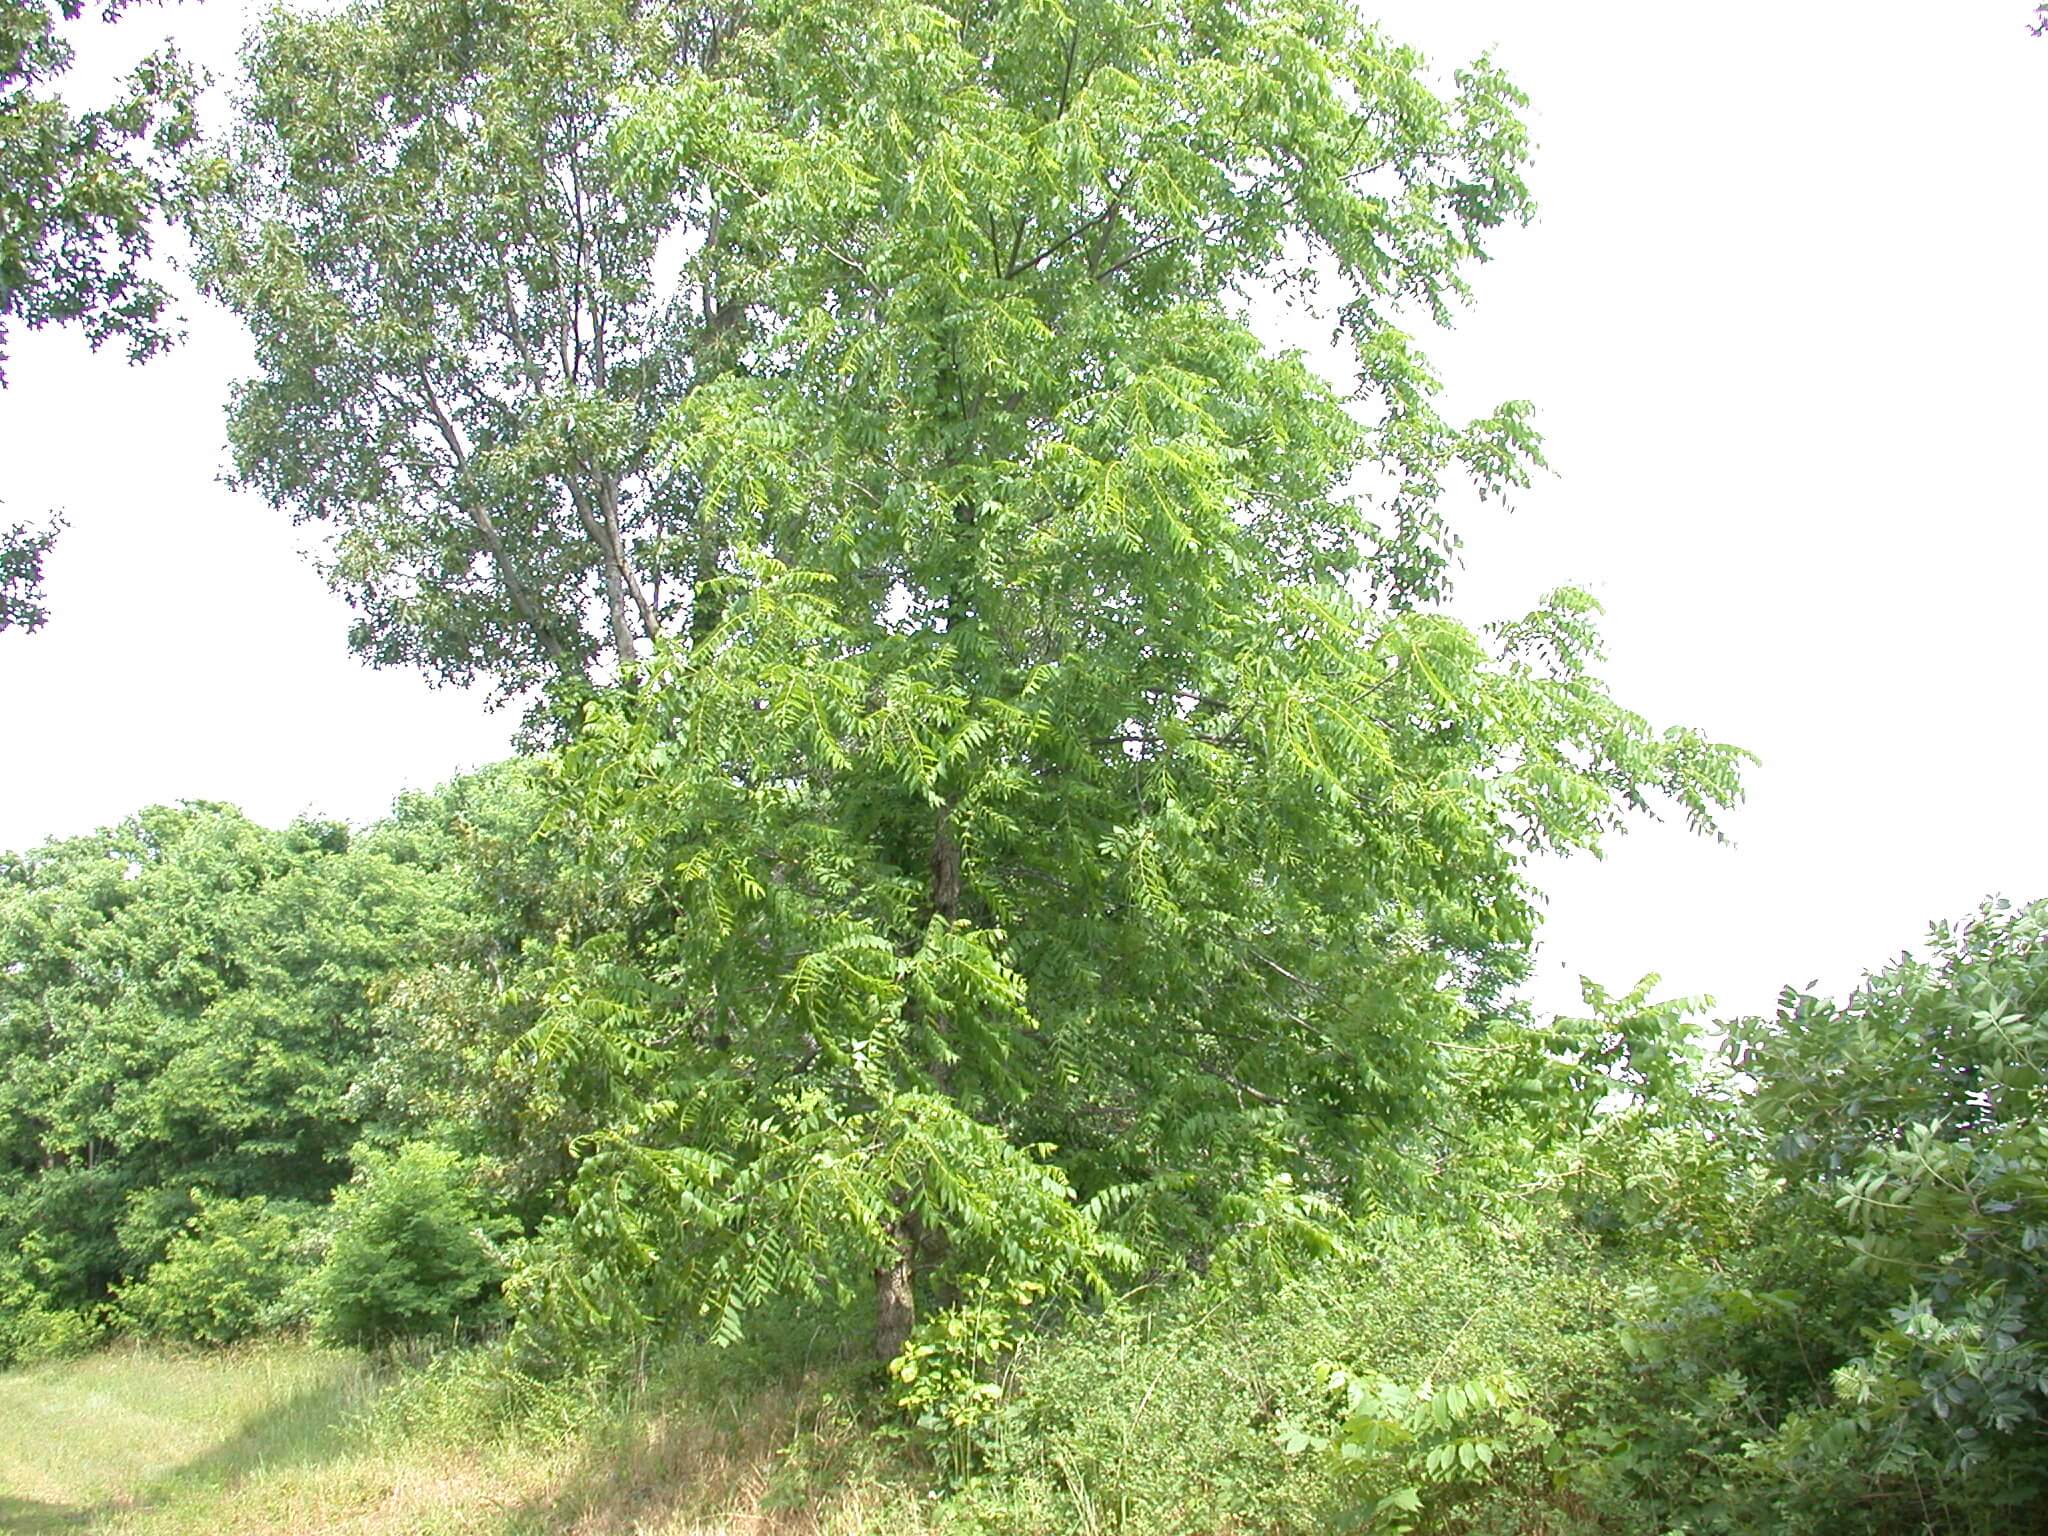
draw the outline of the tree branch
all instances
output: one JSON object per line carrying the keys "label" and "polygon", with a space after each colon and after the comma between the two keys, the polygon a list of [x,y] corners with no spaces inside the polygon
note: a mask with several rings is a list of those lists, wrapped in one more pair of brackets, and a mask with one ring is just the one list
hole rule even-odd
{"label": "tree branch", "polygon": [[[516,613],[526,623],[556,666],[565,670],[572,656],[543,616],[534,599],[516,573],[502,537],[488,508],[480,500],[456,494],[453,498],[474,524],[491,558]],[[439,432],[453,456],[458,475],[467,468],[469,454],[458,430],[438,398],[425,367],[421,368],[419,377],[425,400]]]}

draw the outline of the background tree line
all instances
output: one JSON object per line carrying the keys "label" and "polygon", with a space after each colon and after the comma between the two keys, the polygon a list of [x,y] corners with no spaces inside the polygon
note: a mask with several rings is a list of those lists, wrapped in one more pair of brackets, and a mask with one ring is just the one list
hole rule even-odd
{"label": "background tree line", "polygon": [[[220,1342],[308,1315],[311,1292],[295,1291],[334,1234],[318,1225],[339,1188],[394,1166],[434,1168],[455,1225],[419,1238],[420,1256],[512,1211],[531,1216],[553,1170],[530,1138],[550,1112],[506,1085],[493,1041],[517,1011],[505,1000],[546,893],[530,852],[530,773],[517,763],[400,803],[389,820],[365,832],[308,820],[274,832],[216,803],[153,808],[99,834],[56,842],[0,863],[0,1128],[0,1273],[7,1354],[24,1356],[111,1324]],[[496,1282],[497,1267],[439,1298],[431,1322],[446,1324]],[[404,1329],[357,1296],[372,1321],[338,1333],[364,1339]]]}

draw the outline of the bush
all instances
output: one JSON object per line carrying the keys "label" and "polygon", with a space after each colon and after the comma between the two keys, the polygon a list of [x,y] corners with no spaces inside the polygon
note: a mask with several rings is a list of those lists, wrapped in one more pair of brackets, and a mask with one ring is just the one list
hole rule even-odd
{"label": "bush", "polygon": [[1776,1017],[1731,1025],[1731,1051],[1754,1083],[1730,1139],[1747,1150],[1751,1185],[1774,1191],[1725,1265],[1677,1264],[1631,1301],[1627,1336],[1649,1366],[1628,1436],[1646,1470],[1624,1494],[1633,1507],[1656,1499],[1701,1532],[1882,1533],[1902,1528],[1898,1511],[1910,1508],[1913,1530],[2001,1533],[2048,1495],[2048,992],[2048,902],[2020,908],[1992,901],[1965,923],[1937,925],[1924,953],[1872,974],[1841,1004],[1788,992]]}
{"label": "bush", "polygon": [[98,1342],[102,1331],[94,1313],[53,1305],[48,1295],[31,1279],[19,1257],[0,1261],[0,1366],[25,1364],[82,1353]]}
{"label": "bush", "polygon": [[119,1314],[132,1330],[144,1336],[215,1345],[225,1344],[299,1320],[303,1313],[292,1291],[307,1271],[303,1245],[307,1208],[295,1202],[272,1202],[260,1197],[210,1200],[196,1190],[192,1196],[200,1209],[167,1244],[165,1255],[142,1279],[120,1290],[117,1303]]}
{"label": "bush", "polygon": [[474,1186],[472,1167],[451,1151],[427,1143],[411,1143],[392,1155],[370,1154],[335,1203],[333,1244],[312,1286],[319,1332],[329,1342],[365,1345],[480,1326],[495,1317],[505,1265],[499,1248],[511,1227]]}
{"label": "bush", "polygon": [[[1332,1386],[1367,1380],[1395,1396],[1420,1398],[1437,1385],[1501,1382],[1501,1438],[1512,1442],[1491,1470],[1492,1501],[1509,1529],[1564,1531],[1541,1460],[1537,1420],[1567,1422],[1587,1384],[1616,1374],[1623,1362],[1606,1327],[1615,1295],[1608,1268],[1590,1245],[1565,1233],[1388,1223],[1277,1287],[1213,1281],[1127,1301],[1022,1348],[1002,1385],[1005,1408],[987,1421],[979,1451],[982,1470],[951,1505],[968,1529],[991,1532],[1232,1530],[1319,1533],[1365,1515],[1390,1492],[1423,1479],[1402,1462],[1368,1465],[1340,1448],[1358,1408]],[[1430,1502],[1461,1505],[1466,1490],[1445,1487]],[[1425,1472],[1434,1442],[1415,1448]]]}
{"label": "bush", "polygon": [[1327,1384],[1345,1416],[1333,1437],[1293,1426],[1282,1442],[1297,1450],[1315,1449],[1333,1456],[1349,1485],[1349,1513],[1375,1531],[1471,1530],[1478,1521],[1520,1531],[1531,1513],[1541,1514],[1545,1525],[1567,1513],[1547,1496],[1547,1452],[1555,1443],[1555,1425],[1522,1405],[1529,1392],[1515,1376],[1506,1373],[1442,1383],[1427,1375],[1413,1385],[1380,1375],[1331,1366]]}

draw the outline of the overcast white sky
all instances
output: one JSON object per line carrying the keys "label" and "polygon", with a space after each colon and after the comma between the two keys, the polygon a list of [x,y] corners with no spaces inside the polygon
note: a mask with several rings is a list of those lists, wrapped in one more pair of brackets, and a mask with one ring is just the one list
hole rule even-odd
{"label": "overcast white sky", "polygon": [[[1584,585],[1606,602],[1615,694],[1659,722],[1692,722],[1763,757],[1725,849],[1655,826],[1615,842],[1607,859],[1554,865],[1538,1002],[1569,1004],[1580,971],[1619,987],[1654,969],[1670,992],[1713,995],[1723,1013],[1763,1011],[1784,982],[1838,989],[1988,892],[2048,896],[2043,618],[2048,536],[2044,386],[2048,377],[2048,41],[2026,37],[2027,0],[1649,5],[1636,0],[1387,0],[1374,10],[1445,69],[1489,47],[1535,100],[1537,225],[1502,242],[1469,316],[1430,348],[1466,413],[1515,395],[1536,401],[1556,471],[1509,516],[1471,513],[1461,610],[1475,620],[1515,613],[1560,581]],[[515,721],[470,696],[358,666],[345,651],[347,612],[306,565],[285,519],[221,487],[223,394],[247,355],[234,323],[193,304],[186,347],[139,370],[64,333],[16,337],[0,408],[0,512],[11,519],[61,507],[73,522],[49,565],[55,618],[39,635],[0,634],[0,848],[91,829],[152,801],[220,797],[273,821],[306,809],[366,821],[395,795],[505,754]],[[82,33],[86,64],[103,66],[169,25],[189,51],[228,71],[242,10],[214,0]]]}

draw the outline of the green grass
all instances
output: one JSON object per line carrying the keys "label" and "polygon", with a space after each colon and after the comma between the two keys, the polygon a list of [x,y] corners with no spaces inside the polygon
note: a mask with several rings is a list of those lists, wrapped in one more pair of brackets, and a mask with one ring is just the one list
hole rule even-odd
{"label": "green grass", "polygon": [[[12,1536],[236,1536],[275,1532],[394,1536],[439,1536],[443,1533],[708,1536],[739,1532],[802,1535],[915,1528],[914,1497],[889,1491],[864,1461],[821,1480],[805,1472],[835,1445],[865,1451],[857,1426],[834,1427],[796,1387],[770,1388],[743,1403],[724,1393],[698,1398],[677,1387],[537,1432],[493,1426],[485,1409],[467,1414],[464,1379],[436,1382],[351,1354],[280,1342],[227,1352],[181,1353],[131,1346],[0,1375],[0,1531]],[[801,1437],[804,1456],[783,1454]],[[418,1419],[423,1397],[435,1422]]]}
{"label": "green grass", "polygon": [[[374,1372],[359,1356],[278,1343],[258,1349],[203,1355],[125,1348],[70,1362],[55,1362],[0,1376],[0,1420],[16,1432],[0,1440],[0,1529],[26,1536],[67,1533],[282,1529],[286,1518],[330,1513],[393,1490],[402,1471],[366,1432],[365,1413],[380,1388]],[[439,1521],[431,1529],[461,1529]]]}

